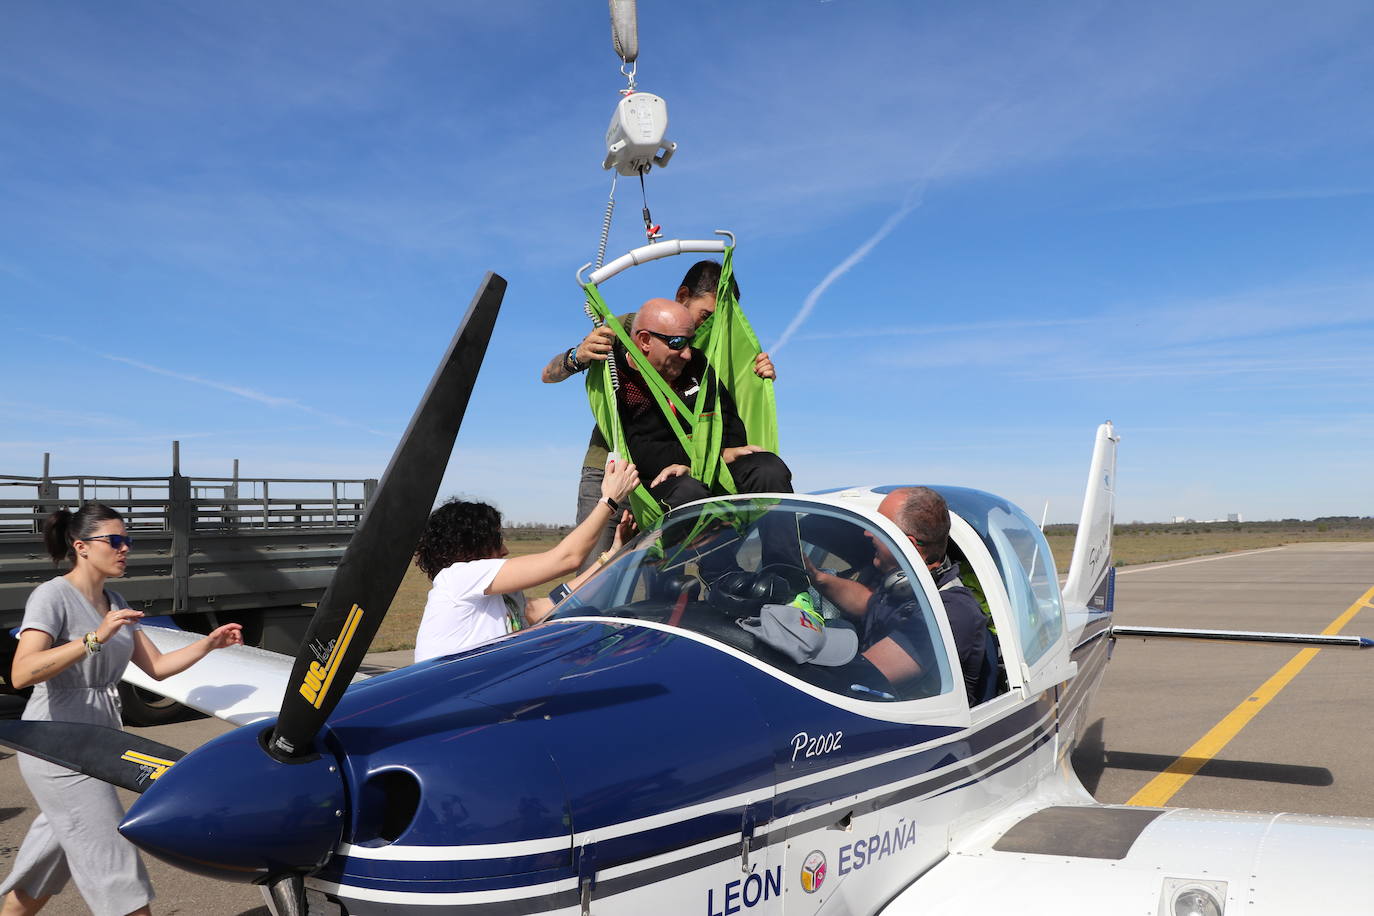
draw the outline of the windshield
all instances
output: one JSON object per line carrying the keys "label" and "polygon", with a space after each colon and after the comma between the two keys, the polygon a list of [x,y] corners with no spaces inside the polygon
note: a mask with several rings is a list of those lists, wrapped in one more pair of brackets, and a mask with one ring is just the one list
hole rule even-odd
{"label": "windshield", "polygon": [[1064,626],[1060,593],[1053,560],[1047,543],[1038,526],[1013,504],[985,492],[955,487],[938,487],[952,512],[965,520],[976,530],[998,564],[1012,604],[1026,662],[1031,666],[1050,649],[1063,633]]}
{"label": "windshield", "polygon": [[[677,510],[626,546],[609,565],[560,604],[554,618],[595,615],[649,621],[690,630],[730,646],[809,683],[843,695],[881,702],[937,695],[952,689],[950,666],[926,596],[903,551],[884,532],[858,514],[834,508],[773,498],[711,501]],[[878,666],[867,653],[882,642],[878,653],[898,651],[901,664]]]}

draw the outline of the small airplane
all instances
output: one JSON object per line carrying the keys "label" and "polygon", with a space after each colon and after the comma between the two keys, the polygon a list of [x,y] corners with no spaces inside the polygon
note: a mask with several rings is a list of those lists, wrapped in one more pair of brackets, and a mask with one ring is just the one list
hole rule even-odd
{"label": "small airplane", "polygon": [[[1374,820],[1099,805],[1077,779],[1069,761],[1110,654],[1114,590],[1111,545],[1117,437],[1111,423],[1098,427],[1072,567],[1062,591],[1041,529],[1011,502],[978,490],[936,486],[950,506],[951,548],[982,592],[996,637],[977,696],[966,690],[938,589],[910,541],[876,508],[889,487],[709,499],[671,512],[558,607],[551,621],[453,656],[362,679],[358,668],[407,565],[436,493],[506,287],[488,274],[417,410],[294,660],[250,648],[225,649],[171,680],[143,685],[241,726],[188,753],[121,731],[67,723],[0,723],[0,742],[142,793],[119,829],[146,852],[190,871],[259,885],[277,916],[308,913],[320,893],[346,914],[806,916],[909,916],[962,912],[1195,914],[1370,913],[1351,887],[1374,856]],[[739,623],[765,600],[705,583],[702,564],[728,561],[744,574],[761,575],[764,542],[783,533],[814,567],[843,573],[871,564],[875,542],[895,555],[929,634],[933,662],[919,679],[897,686],[852,679],[843,667],[799,663]],[[193,637],[145,627],[164,651]]]}

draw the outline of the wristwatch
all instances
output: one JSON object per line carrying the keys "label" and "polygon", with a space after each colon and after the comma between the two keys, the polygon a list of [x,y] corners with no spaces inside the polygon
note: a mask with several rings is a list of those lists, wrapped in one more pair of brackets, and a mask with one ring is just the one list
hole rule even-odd
{"label": "wristwatch", "polygon": [[602,500],[614,514],[621,512],[621,506],[616,500],[611,497],[606,497]]}
{"label": "wristwatch", "polygon": [[571,374],[575,374],[584,370],[588,367],[578,359],[576,354],[577,348],[572,346],[565,354],[563,360],[564,368]]}

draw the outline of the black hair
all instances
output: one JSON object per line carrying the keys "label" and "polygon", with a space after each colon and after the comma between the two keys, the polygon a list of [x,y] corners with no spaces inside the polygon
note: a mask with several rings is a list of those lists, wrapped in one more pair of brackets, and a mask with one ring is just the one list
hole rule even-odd
{"label": "black hair", "polygon": [[415,551],[415,563],[431,581],[443,570],[454,563],[494,557],[498,554],[502,543],[501,525],[502,517],[499,511],[485,503],[463,501],[455,498],[448,501],[432,512]]}
{"label": "black hair", "polygon": [[89,502],[82,505],[75,513],[65,508],[60,509],[48,515],[43,521],[42,530],[45,548],[55,564],[59,564],[64,558],[75,565],[76,557],[74,541],[88,539],[105,521],[123,521],[122,515],[104,504]]}
{"label": "black hair", "polygon": [[[702,260],[692,265],[685,274],[680,285],[680,289],[686,289],[691,297],[703,295],[717,295],[723,265],[713,260]],[[737,302],[741,297],[738,283],[731,274],[731,291]]]}
{"label": "black hair", "polygon": [[942,562],[948,550],[948,536],[950,528],[949,513],[946,501],[938,492],[926,487],[904,488],[905,498],[897,513],[898,527],[905,533],[915,538],[924,549],[921,555],[929,562]]}

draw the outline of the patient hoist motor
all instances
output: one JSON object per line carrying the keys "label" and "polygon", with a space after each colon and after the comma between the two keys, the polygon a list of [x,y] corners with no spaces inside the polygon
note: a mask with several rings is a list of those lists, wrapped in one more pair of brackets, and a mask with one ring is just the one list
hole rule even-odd
{"label": "patient hoist motor", "polygon": [[603,162],[603,169],[615,169],[619,175],[628,176],[642,175],[654,165],[665,167],[676,149],[676,144],[664,138],[668,122],[666,102],[658,95],[628,89],[616,107],[606,133],[607,156]]}

